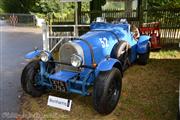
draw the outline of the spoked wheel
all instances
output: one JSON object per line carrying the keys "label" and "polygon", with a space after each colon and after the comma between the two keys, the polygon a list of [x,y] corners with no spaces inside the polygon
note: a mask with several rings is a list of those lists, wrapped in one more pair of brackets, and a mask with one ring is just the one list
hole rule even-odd
{"label": "spoked wheel", "polygon": [[[28,65],[27,64],[22,73],[21,80],[21,85],[24,91],[34,97],[38,97],[42,95],[45,91],[46,90],[45,87],[43,87],[37,84],[37,83],[40,79],[41,78],[39,72],[40,74],[40,68],[39,61],[38,60],[30,62]],[[48,72],[52,71],[54,66],[52,65],[47,65]]]}
{"label": "spoked wheel", "polygon": [[113,70],[102,72],[100,72],[96,80],[95,81],[93,93],[93,105],[95,110],[101,114],[105,114],[104,115],[111,113],[115,108],[119,100],[120,94],[121,94],[122,78],[121,72],[116,68],[111,69]]}
{"label": "spoked wheel", "polygon": [[39,72],[40,70],[39,61],[33,61],[29,63],[24,69],[22,73],[21,80],[21,84],[24,91],[34,97],[38,97],[42,95],[45,90],[46,89],[42,87],[37,85],[38,78],[39,80],[40,78]]}

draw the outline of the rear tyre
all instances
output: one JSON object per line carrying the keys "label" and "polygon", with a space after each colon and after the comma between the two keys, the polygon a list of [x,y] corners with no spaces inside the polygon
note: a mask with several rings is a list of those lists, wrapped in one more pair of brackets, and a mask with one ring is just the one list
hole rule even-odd
{"label": "rear tyre", "polygon": [[115,46],[112,51],[112,57],[118,59],[123,62],[125,61],[125,60],[128,56],[128,46],[127,42],[123,41],[119,41],[121,42],[118,42]]}
{"label": "rear tyre", "polygon": [[148,62],[150,54],[150,43],[148,43],[148,49],[147,53],[141,54],[139,54],[139,58],[138,61],[140,65],[146,65]]}
{"label": "rear tyre", "polygon": [[117,59],[122,63],[123,71],[128,67],[130,63],[129,62],[129,57],[128,59],[129,53],[129,46],[127,42],[126,41],[122,41],[122,40],[118,42],[115,46],[112,51],[112,57]]}
{"label": "rear tyre", "polygon": [[36,82],[39,76],[40,67],[39,65],[39,61],[33,61],[29,63],[24,69],[22,73],[21,80],[21,85],[24,91],[34,97],[39,97],[44,93],[45,89],[45,88],[36,85]]}
{"label": "rear tyre", "polygon": [[108,71],[100,72],[95,82],[93,90],[93,106],[96,111],[101,114],[105,115],[111,113],[115,108],[119,100],[120,94],[121,94],[122,80],[122,76],[120,70],[116,68],[112,68],[112,70]]}
{"label": "rear tyre", "polygon": [[142,65],[146,65],[148,62],[149,57],[149,53],[144,53],[146,54],[139,54],[139,64]]}

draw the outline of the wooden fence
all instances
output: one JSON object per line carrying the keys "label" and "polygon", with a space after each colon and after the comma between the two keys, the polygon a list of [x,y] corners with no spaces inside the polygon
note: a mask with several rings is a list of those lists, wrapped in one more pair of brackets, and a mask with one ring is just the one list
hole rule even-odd
{"label": "wooden fence", "polygon": [[180,42],[180,8],[175,8],[177,9],[153,9],[145,10],[143,14],[144,18],[142,22],[160,22],[160,26],[161,40],[160,42],[162,46],[167,47],[178,47]]}
{"label": "wooden fence", "polygon": [[178,29],[171,28],[167,28],[169,29],[162,28],[160,31],[161,35],[161,40],[160,41],[161,47],[162,45],[165,49],[165,47],[169,47],[178,48],[180,43],[180,29],[176,28]]}

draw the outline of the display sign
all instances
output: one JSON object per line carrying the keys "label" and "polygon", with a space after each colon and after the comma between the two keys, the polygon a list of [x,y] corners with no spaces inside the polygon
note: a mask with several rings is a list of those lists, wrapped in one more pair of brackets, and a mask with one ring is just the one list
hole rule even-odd
{"label": "display sign", "polygon": [[70,111],[71,110],[72,100],[61,98],[53,96],[49,96],[47,105],[53,107],[65,110]]}

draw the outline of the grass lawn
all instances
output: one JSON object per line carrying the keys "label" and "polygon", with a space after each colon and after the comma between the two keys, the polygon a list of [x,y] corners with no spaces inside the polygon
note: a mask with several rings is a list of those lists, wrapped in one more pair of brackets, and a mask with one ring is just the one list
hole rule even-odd
{"label": "grass lawn", "polygon": [[[73,94],[69,95],[67,94],[63,95],[63,94],[54,92],[46,94],[39,98],[34,98],[24,93],[22,99],[21,111],[22,117],[27,119],[31,116],[32,119],[52,120],[56,119],[57,120],[64,120],[68,119],[75,120],[95,120],[93,119],[102,120],[175,120],[177,115],[178,105],[179,88],[180,72],[180,51],[165,51],[155,52],[151,53],[150,58],[149,64],[145,66],[136,65],[136,64],[131,67],[124,73],[122,89],[122,93],[118,104],[114,112],[109,115],[105,116],[99,115],[92,107],[92,97],[84,97],[77,95]],[[72,99],[73,103],[71,112],[61,110],[47,106],[48,95],[51,95],[68,98]]]}

